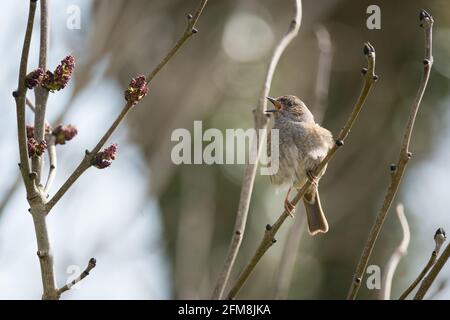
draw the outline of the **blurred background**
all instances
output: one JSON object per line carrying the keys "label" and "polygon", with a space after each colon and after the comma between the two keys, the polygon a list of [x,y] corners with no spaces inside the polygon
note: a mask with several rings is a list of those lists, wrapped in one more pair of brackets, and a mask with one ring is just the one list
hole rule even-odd
{"label": "blurred background", "polygon": [[[54,209],[49,219],[49,227],[55,258],[57,280],[60,286],[83,269],[91,256],[97,257],[97,268],[75,289],[64,295],[64,299],[187,299],[209,298],[224,261],[233,230],[244,165],[174,165],[171,161],[171,132],[178,127],[193,130],[193,120],[203,120],[203,129],[249,128],[253,126],[252,110],[256,105],[272,50],[286,30],[293,15],[293,0],[210,0],[198,24],[199,33],[189,40],[152,83],[148,97],[139,104],[111,140],[119,145],[118,158],[108,170],[89,170]],[[411,230],[411,241],[407,256],[402,259],[394,277],[392,297],[396,298],[409,285],[426,263],[434,247],[433,234],[438,227],[450,228],[450,221],[447,202],[450,189],[450,125],[450,2],[442,0],[376,1],[381,10],[381,30],[368,30],[366,9],[372,1],[328,0],[303,0],[303,23],[299,34],[282,56],[272,84],[271,95],[295,94],[302,98],[325,127],[337,135],[352,108],[362,83],[360,69],[366,66],[361,45],[368,40],[376,47],[378,80],[342,152],[338,153],[321,182],[321,198],[331,229],[325,236],[310,237],[301,223],[288,220],[277,237],[278,241],[263,259],[241,292],[238,298],[341,299],[345,298],[362,249],[389,182],[389,165],[397,160],[402,134],[422,73],[424,38],[418,19],[420,8],[425,9],[434,16],[434,65],[414,132],[411,149],[414,154],[394,203],[403,202]],[[194,13],[200,0],[54,0],[50,2],[51,28],[49,68],[53,69],[66,54],[73,54],[77,60],[75,75],[67,89],[50,96],[47,115],[51,123],[63,116],[63,123],[77,125],[79,133],[74,140],[59,148],[59,169],[53,192],[61,185],[79,162],[86,148],[91,148],[116,116],[123,104],[123,92],[132,76],[149,73],[184,31],[187,13]],[[18,182],[15,107],[11,93],[17,85],[18,66],[27,17],[28,1],[3,0],[0,15],[0,46],[4,49],[0,63],[1,148],[0,169],[0,299],[38,299],[42,293],[33,224],[28,212],[24,189]],[[282,211],[284,192],[271,185],[267,176],[257,176],[245,237],[231,278],[233,282],[258,245],[266,224],[274,221]],[[399,222],[392,208],[370,262],[383,268],[402,236]],[[449,268],[445,268],[431,289],[430,298],[450,299]],[[30,57],[30,69],[37,66],[39,15],[38,9]],[[286,285],[280,287],[280,274],[288,258],[294,262],[292,276]],[[69,29],[66,23],[78,9],[81,17],[80,29]],[[358,298],[378,298],[378,290],[370,290],[363,284]],[[301,219],[303,212],[299,205],[296,219]],[[318,73],[322,90],[316,92]],[[283,255],[287,243],[291,244]]]}

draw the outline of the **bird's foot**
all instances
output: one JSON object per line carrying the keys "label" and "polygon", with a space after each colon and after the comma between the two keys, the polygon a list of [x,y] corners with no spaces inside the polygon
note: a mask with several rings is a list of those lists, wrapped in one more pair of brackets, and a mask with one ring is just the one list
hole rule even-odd
{"label": "bird's foot", "polygon": [[318,185],[318,180],[317,178],[311,170],[307,170],[307,175],[308,179],[312,185],[314,185],[316,188]]}

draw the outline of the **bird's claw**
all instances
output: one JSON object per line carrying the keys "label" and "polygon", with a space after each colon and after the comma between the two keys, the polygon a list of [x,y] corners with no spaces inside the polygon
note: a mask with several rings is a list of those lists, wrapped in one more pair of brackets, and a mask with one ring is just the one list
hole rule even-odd
{"label": "bird's claw", "polygon": [[284,202],[284,208],[291,218],[295,217],[294,216],[295,210],[295,205],[294,205],[286,198]]}
{"label": "bird's claw", "polygon": [[307,172],[307,176],[311,184],[317,187],[318,185],[318,180],[317,178],[311,170],[308,170]]}

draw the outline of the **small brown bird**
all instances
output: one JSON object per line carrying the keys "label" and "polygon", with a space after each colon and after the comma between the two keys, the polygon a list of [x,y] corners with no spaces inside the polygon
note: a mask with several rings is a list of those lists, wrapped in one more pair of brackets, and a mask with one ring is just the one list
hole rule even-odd
{"label": "small brown bird", "polygon": [[[279,168],[277,172],[270,177],[273,184],[288,184],[290,187],[285,199],[284,204],[285,209],[292,215],[295,210],[295,206],[289,201],[289,194],[292,188],[301,189],[305,182],[309,179],[312,184],[305,194],[303,198],[307,216],[309,233],[313,235],[320,233],[326,233],[329,229],[328,224],[322,209],[318,189],[318,183],[321,177],[325,172],[326,166],[317,178],[313,175],[313,171],[316,167],[325,157],[334,144],[331,132],[315,123],[314,117],[303,102],[298,97],[291,95],[286,95],[275,99],[270,97],[266,97],[275,107],[275,109],[266,111],[274,114],[274,124],[273,129],[279,129]],[[270,135],[268,141],[268,150],[270,150]]]}

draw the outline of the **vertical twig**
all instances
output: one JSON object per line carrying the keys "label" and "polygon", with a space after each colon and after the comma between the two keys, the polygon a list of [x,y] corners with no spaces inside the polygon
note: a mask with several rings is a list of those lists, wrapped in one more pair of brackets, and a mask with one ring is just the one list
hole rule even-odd
{"label": "vertical twig", "polygon": [[179,49],[190,37],[198,32],[196,25],[206,5],[208,0],[202,0],[199,7],[196,12],[193,16],[189,14],[187,19],[189,20],[184,33],[180,39],[176,43],[172,49],[169,52],[153,70],[147,77],[147,84],[151,82],[153,79],[170,60],[176,53]]}
{"label": "vertical twig", "polygon": [[27,88],[25,84],[25,79],[27,74],[28,60],[36,8],[36,2],[30,0],[29,12],[23,47],[21,56],[17,91],[12,92],[15,99],[17,111],[18,141],[20,161],[19,166],[24,184],[26,189],[28,198],[33,198],[37,192],[32,178],[30,174],[30,166],[28,158],[27,141],[26,135],[25,114],[26,98]]}
{"label": "vertical twig", "polygon": [[[45,88],[38,86],[34,89],[35,95],[35,107],[34,130],[34,137],[39,143],[45,139],[45,115],[49,92]],[[49,39],[49,25],[48,2],[47,0],[40,0],[40,37],[39,60],[39,67],[43,70],[47,70],[47,55]],[[41,175],[43,164],[43,155],[32,157],[32,172],[36,173],[36,180],[37,184],[41,184]]]}
{"label": "vertical twig", "polygon": [[[266,139],[263,133],[258,139],[258,144],[256,158],[252,163],[247,164],[245,169],[236,218],[233,235],[225,261],[212,294],[212,299],[222,299],[224,291],[228,282],[236,258],[240,248],[245,230],[250,202],[252,194],[258,164],[261,152],[261,145]],[[300,28],[302,16],[302,4],[301,0],[295,0],[295,13],[287,32],[283,37],[275,48],[271,58],[264,83],[254,115],[255,127],[259,132],[266,132],[257,129],[267,129],[268,119],[265,113],[267,106],[267,97],[269,93],[274,73],[280,58],[286,48],[297,35]]]}
{"label": "vertical twig", "polygon": [[56,175],[57,165],[56,141],[56,137],[52,134],[50,134],[47,139],[48,150],[49,160],[49,171],[47,180],[43,191],[45,195],[47,195],[54,181]]}
{"label": "vertical twig", "polygon": [[401,225],[403,233],[403,237],[401,242],[396,249],[395,249],[386,266],[385,269],[382,281],[382,286],[380,292],[380,299],[385,300],[390,300],[391,292],[393,277],[401,258],[406,255],[410,240],[410,231],[407,219],[404,212],[404,208],[403,204],[398,204],[396,209],[397,215]]}
{"label": "vertical twig", "polygon": [[[312,112],[317,123],[322,123],[327,107],[328,96],[332,62],[333,54],[332,44],[329,33],[325,26],[321,25],[315,29],[315,34],[317,41],[319,52],[318,64],[315,91],[315,97]],[[300,243],[304,233],[305,227],[305,214],[298,215],[290,227],[288,234],[283,250],[278,269],[275,282],[275,299],[285,299],[288,297],[290,286],[292,280],[299,251]]]}
{"label": "vertical twig", "polygon": [[435,247],[431,255],[429,260],[424,268],[413,282],[402,294],[398,300],[404,300],[415,288],[419,284],[429,271],[435,263],[439,254],[441,248],[446,239],[445,231],[440,227],[436,232],[434,236],[435,243]]}
{"label": "vertical twig", "polygon": [[383,225],[392,202],[395,197],[405,171],[408,162],[412,155],[409,149],[411,137],[415,121],[420,105],[423,96],[428,82],[433,61],[432,50],[432,34],[433,18],[423,9],[420,13],[420,25],[425,29],[425,57],[423,61],[423,73],[417,94],[414,100],[406,127],[401,147],[399,158],[397,165],[391,167],[392,171],[391,176],[391,181],[386,193],[382,206],[373,225],[359,261],[346,299],[355,299],[362,282],[363,275],[365,271],[377,239]]}
{"label": "vertical twig", "polygon": [[428,299],[431,300],[435,300],[437,296],[445,290],[448,282],[448,279],[443,279],[445,280],[441,280],[439,284],[437,286],[436,290],[429,295]]}
{"label": "vertical twig", "polygon": [[[364,83],[359,97],[346,123],[340,132],[335,145],[330,150],[325,158],[317,167],[313,172],[317,177],[333,157],[339,148],[344,145],[344,142],[355,122],[359,114],[374,83],[379,78],[374,74],[375,66],[375,49],[368,42],[364,46],[364,52],[368,61],[368,67],[363,69],[364,79]],[[244,269],[233,287],[228,294],[228,298],[233,299],[242,287],[260,260],[267,251],[276,241],[275,236],[278,231],[290,214],[285,210],[273,225],[267,224],[263,238],[251,260]],[[311,185],[311,181],[308,180],[298,192],[291,202],[295,206],[302,198],[305,193]]]}
{"label": "vertical twig", "polygon": [[[21,184],[21,180],[20,176],[17,176],[8,189],[4,196],[0,201],[0,219],[5,209],[5,208],[16,192],[19,188]],[[26,99],[26,107],[27,105],[34,114],[35,111],[35,107],[33,103],[27,98]],[[45,124],[48,125],[48,123]]]}

